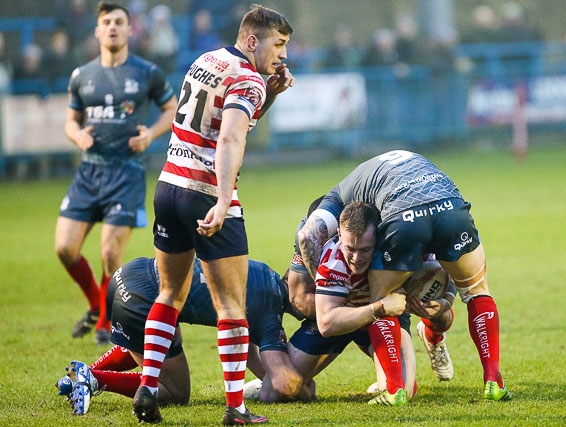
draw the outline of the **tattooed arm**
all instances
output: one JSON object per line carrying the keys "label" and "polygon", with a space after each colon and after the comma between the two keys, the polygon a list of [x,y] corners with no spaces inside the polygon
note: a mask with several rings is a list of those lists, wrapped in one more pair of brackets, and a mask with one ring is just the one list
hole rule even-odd
{"label": "tattooed arm", "polygon": [[330,236],[329,235],[329,227],[323,218],[316,213],[320,210],[316,210],[309,217],[303,228],[299,231],[298,236],[299,244],[304,264],[312,278],[315,278],[317,269],[319,264],[323,246]]}

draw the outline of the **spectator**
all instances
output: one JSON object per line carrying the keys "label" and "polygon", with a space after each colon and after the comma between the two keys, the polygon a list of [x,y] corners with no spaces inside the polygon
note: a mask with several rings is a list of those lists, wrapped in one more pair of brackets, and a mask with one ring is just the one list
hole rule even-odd
{"label": "spectator", "polygon": [[[70,47],[70,41],[66,30],[61,28],[55,30],[50,36],[50,43],[47,50],[44,55],[43,66],[48,84],[51,92],[65,92],[67,87],[68,77],[75,67]],[[61,78],[65,78],[61,85],[59,83]]]}
{"label": "spectator", "polygon": [[153,8],[150,13],[150,21],[148,45],[148,54],[150,59],[157,64],[161,66],[165,73],[171,73],[175,71],[179,49],[179,39],[172,25],[171,18],[171,12],[168,6],[162,5],[158,5]]}
{"label": "spectator", "polygon": [[539,30],[529,22],[524,9],[521,5],[515,2],[508,2],[503,4],[502,9],[502,22],[500,32],[500,40],[504,42],[532,42],[541,41],[542,37]]}
{"label": "spectator", "polygon": [[213,30],[212,23],[212,13],[207,9],[201,9],[193,16],[193,24],[189,36],[189,48],[194,51],[203,52],[217,49],[223,46],[223,42],[218,33]]}
{"label": "spectator", "polygon": [[334,33],[333,42],[327,49],[321,65],[325,68],[350,68],[360,66],[360,53],[358,47],[353,44],[351,30],[343,25],[338,27]]}
{"label": "spectator", "polygon": [[393,66],[399,63],[399,55],[396,46],[397,39],[395,33],[389,29],[381,29],[374,32],[370,44],[362,58],[361,63],[364,66]]}
{"label": "spectator", "polygon": [[488,5],[482,4],[474,8],[472,14],[472,21],[470,26],[462,32],[461,43],[467,44],[494,43],[500,41],[501,37],[500,30],[500,20],[492,7]]}
{"label": "spectator", "polygon": [[395,29],[397,36],[396,47],[397,53],[399,57],[399,61],[407,65],[420,64],[423,62],[423,47],[419,37],[419,28],[414,16],[407,14],[401,14],[396,21]]}
{"label": "spectator", "polygon": [[0,31],[0,95],[4,94],[9,92],[10,88],[12,73],[13,72],[11,63],[7,57],[6,52],[5,38],[3,33]]}
{"label": "spectator", "polygon": [[131,33],[129,41],[129,49],[134,53],[144,56],[149,56],[147,51],[148,45],[148,20],[146,14],[147,4],[146,0],[130,0],[128,7],[130,14]]}
{"label": "spectator", "polygon": [[250,1],[242,1],[238,0],[232,5],[224,23],[218,28],[218,32],[221,39],[222,39],[223,43],[228,44],[237,36],[241,20],[244,15],[249,9],[250,5]]}
{"label": "spectator", "polygon": [[22,94],[36,94],[42,97],[48,96],[49,92],[42,66],[43,54],[42,48],[35,44],[30,44],[25,47],[21,57],[17,62],[14,71],[14,80],[18,80],[18,86],[15,92]]}
{"label": "spectator", "polygon": [[74,63],[79,64],[85,62],[85,57],[84,46],[86,41],[89,37],[96,23],[92,17],[87,0],[59,0],[56,9],[56,14],[59,18],[59,25],[67,31],[71,45],[70,49],[74,58]]}

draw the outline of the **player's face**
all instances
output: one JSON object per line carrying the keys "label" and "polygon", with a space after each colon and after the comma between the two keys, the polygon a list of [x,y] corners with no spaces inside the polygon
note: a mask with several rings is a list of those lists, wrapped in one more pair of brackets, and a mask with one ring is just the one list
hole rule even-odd
{"label": "player's face", "polygon": [[369,267],[373,258],[376,243],[375,230],[375,225],[370,225],[362,236],[358,237],[346,230],[339,230],[340,239],[342,244],[342,250],[347,264],[354,274],[360,274],[365,272]]}
{"label": "player's face", "polygon": [[109,50],[110,52],[115,53],[127,46],[128,40],[131,30],[131,28],[126,13],[119,8],[108,13],[98,16],[97,25],[95,32],[96,36],[99,40],[101,47]]}
{"label": "player's face", "polygon": [[289,41],[289,36],[282,34],[273,28],[267,35],[260,39],[258,41],[254,55],[255,63],[256,68],[260,74],[270,75],[275,73],[276,67],[281,64],[281,62],[287,58],[287,50],[286,46]]}

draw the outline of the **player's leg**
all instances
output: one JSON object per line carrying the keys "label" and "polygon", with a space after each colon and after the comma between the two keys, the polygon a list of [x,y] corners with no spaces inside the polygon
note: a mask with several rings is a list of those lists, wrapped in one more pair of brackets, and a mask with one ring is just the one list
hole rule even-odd
{"label": "player's leg", "polygon": [[100,294],[99,287],[90,263],[82,256],[81,251],[83,245],[86,238],[94,224],[65,217],[59,216],[57,220],[55,234],[55,253],[65,268],[68,273],[78,285],[87,299],[89,304],[89,308],[86,314],[73,328],[72,335],[75,338],[81,337],[90,331],[99,318],[100,310]]}
{"label": "player's leg", "polygon": [[103,223],[101,231],[101,255],[103,271],[102,278],[100,284],[100,316],[95,327],[97,344],[104,344],[109,342],[110,334],[110,322],[107,318],[106,313],[106,295],[109,281],[116,269],[120,267],[125,249],[132,232],[132,228],[128,226],[118,226],[107,223]]}
{"label": "player's leg", "polygon": [[504,385],[499,366],[499,316],[497,307],[489,292],[486,273],[486,259],[483,246],[480,242],[478,247],[472,251],[463,255],[456,262],[439,261],[443,267],[452,277],[463,302],[467,304],[469,331],[478,351],[484,372],[484,399],[489,400],[508,400],[511,396]]}
{"label": "player's leg", "polygon": [[[416,360],[411,335],[403,327],[401,330],[401,350],[403,370],[403,376],[407,393],[407,397],[410,401],[417,393],[416,373]],[[371,357],[373,357],[376,370],[377,382],[371,385],[368,389],[368,393],[379,393],[379,392],[387,389],[387,379],[384,371],[372,347],[370,347]]]}
{"label": "player's leg", "polygon": [[208,284],[212,300],[218,315],[218,348],[223,367],[226,392],[226,405],[234,408],[243,414],[246,410],[243,398],[243,388],[248,354],[249,338],[249,327],[246,317],[245,302],[248,265],[248,255],[230,257],[207,261],[201,260],[202,269]]}
{"label": "player's leg", "polygon": [[423,317],[417,325],[417,331],[420,339],[423,343],[431,362],[431,366],[435,374],[440,381],[449,381],[453,378],[454,372],[452,361],[446,345],[446,336],[445,332],[451,327],[454,317],[452,307],[438,316],[430,319]]}

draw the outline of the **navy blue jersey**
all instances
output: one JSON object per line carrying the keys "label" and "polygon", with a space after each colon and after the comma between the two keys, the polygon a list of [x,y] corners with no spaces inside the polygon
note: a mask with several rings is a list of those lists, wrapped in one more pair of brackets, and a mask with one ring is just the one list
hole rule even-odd
{"label": "navy blue jersey", "polygon": [[[159,278],[154,258],[136,258],[118,269],[110,281],[107,293],[108,317],[114,321],[117,315],[126,323],[139,323],[136,328],[126,325],[119,326],[127,331],[128,342],[119,344],[136,351],[139,347],[143,348],[143,328],[148,312],[158,295]],[[260,351],[269,350],[286,351],[286,338],[282,325],[282,317],[288,302],[288,290],[278,274],[267,265],[259,261],[249,260],[247,287],[247,316],[249,325],[250,341],[258,346]],[[178,317],[178,322],[211,326],[217,326],[217,317],[208,288],[205,281],[200,261],[195,259],[193,279],[187,300]]]}
{"label": "navy blue jersey", "polygon": [[69,99],[68,106],[72,109],[84,112],[84,126],[93,126],[94,145],[84,154],[86,160],[92,159],[98,162],[123,162],[133,158],[139,160],[143,153],[133,153],[128,146],[128,139],[139,134],[137,125],[146,125],[152,101],[158,106],[162,106],[175,95],[161,69],[154,64],[135,55],[129,55],[125,63],[117,67],[102,67],[98,58],[74,70],[68,85]]}
{"label": "navy blue jersey", "polygon": [[338,219],[341,212],[346,204],[353,201],[360,201],[376,205],[382,221],[394,214],[414,207],[449,198],[463,198],[452,180],[429,160],[419,154],[402,150],[394,150],[374,157],[361,164],[330,191],[320,204],[319,208],[329,211]]}

